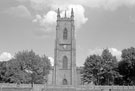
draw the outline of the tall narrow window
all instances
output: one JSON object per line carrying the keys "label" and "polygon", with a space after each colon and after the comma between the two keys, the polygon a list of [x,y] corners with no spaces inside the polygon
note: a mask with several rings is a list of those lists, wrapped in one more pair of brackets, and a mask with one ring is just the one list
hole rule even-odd
{"label": "tall narrow window", "polygon": [[68,67],[68,60],[67,56],[64,56],[63,59],[63,69],[67,69]]}
{"label": "tall narrow window", "polygon": [[63,39],[66,40],[68,36],[68,32],[66,28],[65,28],[63,32]]}

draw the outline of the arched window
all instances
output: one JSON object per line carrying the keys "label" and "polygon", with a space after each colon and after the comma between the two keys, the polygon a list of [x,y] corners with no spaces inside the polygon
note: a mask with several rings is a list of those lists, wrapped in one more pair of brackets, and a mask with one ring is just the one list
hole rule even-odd
{"label": "arched window", "polygon": [[64,56],[63,59],[63,69],[67,69],[68,67],[68,60],[67,56]]}
{"label": "arched window", "polygon": [[63,79],[63,85],[67,85],[68,84],[67,79]]}
{"label": "arched window", "polygon": [[63,39],[66,40],[68,36],[68,32],[66,28],[65,28],[63,32]]}

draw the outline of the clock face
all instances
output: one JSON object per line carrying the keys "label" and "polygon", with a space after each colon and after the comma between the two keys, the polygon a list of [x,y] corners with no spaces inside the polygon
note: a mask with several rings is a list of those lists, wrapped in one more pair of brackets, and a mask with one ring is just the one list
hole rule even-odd
{"label": "clock face", "polygon": [[63,45],[64,50],[67,46],[68,45]]}

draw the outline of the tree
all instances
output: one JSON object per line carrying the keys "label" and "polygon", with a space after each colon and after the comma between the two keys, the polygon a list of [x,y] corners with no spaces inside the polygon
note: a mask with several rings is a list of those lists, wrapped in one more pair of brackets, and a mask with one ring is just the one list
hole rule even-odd
{"label": "tree", "polygon": [[83,75],[82,79],[84,83],[88,83],[88,84],[92,82],[97,85],[98,83],[98,73],[100,72],[101,66],[101,60],[102,60],[100,56],[96,55],[91,55],[88,57],[87,58],[84,64],[84,66],[82,72],[82,77]]}
{"label": "tree", "polygon": [[[10,63],[8,64],[10,64],[8,68],[10,70],[8,70],[11,76],[10,78],[11,82],[20,83],[43,83],[44,79],[43,81],[43,75],[47,75],[49,72],[50,67],[50,63],[49,59],[45,56],[41,57],[31,50],[32,51],[29,51],[25,50],[27,51],[18,52],[15,56],[14,58],[9,61]],[[43,69],[45,69],[46,74],[42,74],[44,73],[43,70]]]}
{"label": "tree", "polygon": [[100,81],[101,85],[113,85],[114,83],[115,78],[118,77],[119,74],[118,73],[115,69],[117,68],[117,61],[116,57],[111,54],[108,49],[104,49],[106,50],[103,50],[101,57],[102,59],[101,66],[102,64],[102,69],[100,73],[99,72],[100,79],[101,77]]}
{"label": "tree", "polygon": [[111,56],[113,55],[108,51],[110,50],[107,49],[103,50],[103,51],[101,56],[97,55],[89,55],[91,56],[87,58],[84,64],[84,66],[82,72],[82,78],[85,83],[87,82],[88,83],[92,82],[96,85],[110,85],[114,84],[115,78],[116,78],[120,75],[119,74],[116,70],[117,66],[117,60],[115,56]]}
{"label": "tree", "polygon": [[50,70],[51,68],[50,64],[51,66],[50,61],[45,61],[49,59],[45,56],[45,55],[41,58],[42,62],[41,64],[43,65],[43,74],[45,82],[49,81],[48,80],[48,78],[47,78]]}
{"label": "tree", "polygon": [[9,75],[8,74],[8,70],[7,72],[8,68],[7,70],[7,63],[9,62],[3,62],[5,61],[1,62],[0,63],[0,83],[6,83],[10,81]]}
{"label": "tree", "polygon": [[123,85],[135,85],[135,48],[131,47],[132,48],[123,49],[122,52],[122,56],[121,54],[122,59],[119,63],[118,68],[119,72],[122,76],[123,81]]}

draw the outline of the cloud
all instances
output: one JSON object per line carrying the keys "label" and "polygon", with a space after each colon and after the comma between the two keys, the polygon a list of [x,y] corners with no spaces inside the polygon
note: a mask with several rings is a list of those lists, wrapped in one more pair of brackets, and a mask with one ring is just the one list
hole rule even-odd
{"label": "cloud", "polygon": [[65,4],[63,5],[72,4],[79,4],[86,7],[93,8],[100,8],[101,9],[102,8],[106,10],[115,10],[122,6],[125,6],[130,7],[135,5],[135,0],[67,0],[69,1],[61,0],[50,0],[54,3],[51,4],[56,4],[60,5]]}
{"label": "cloud", "polygon": [[135,5],[135,0],[86,0],[86,2],[82,3],[85,5],[91,8],[102,8],[108,10],[115,10],[122,6],[127,6],[127,7]]}
{"label": "cloud", "polygon": [[50,57],[47,58],[50,60],[52,66],[54,66],[54,58]]}
{"label": "cloud", "polygon": [[[56,18],[57,15],[55,11],[49,11],[48,13],[42,16],[42,15],[37,14],[34,20],[33,21],[33,22],[41,24],[39,25],[43,27],[44,27],[44,31],[47,32],[52,32],[50,31],[55,30]],[[43,29],[42,28],[42,30],[43,30]]]}
{"label": "cloud", "polygon": [[104,49],[96,48],[94,49],[89,49],[89,55],[93,55],[93,54],[97,55],[101,55],[103,50]]}
{"label": "cloud", "polygon": [[[71,0],[66,1],[60,0],[26,0],[28,1],[24,0],[16,0],[22,3],[23,2],[30,2],[30,4],[31,8],[35,10],[36,11],[38,11],[45,12],[44,14],[40,13],[37,13],[35,17],[35,19],[33,19],[33,22],[37,23],[42,27],[44,27],[44,31],[46,32],[50,32],[54,30],[55,30],[56,24],[57,14],[56,12],[58,11],[56,11],[59,7],[61,10],[61,15],[64,15],[66,9],[68,15],[71,11],[71,8],[73,8],[75,13],[75,25],[77,29],[81,27],[81,26],[87,22],[88,18],[86,17],[85,16],[85,8],[80,4],[74,3],[79,1]],[[46,13],[45,10],[46,8],[50,8],[49,9]],[[78,0],[80,1],[82,0]]]}
{"label": "cloud", "polygon": [[121,59],[121,54],[123,53],[115,48],[109,48],[109,51],[113,54],[111,55],[116,56],[116,57],[119,62]]}
{"label": "cloud", "polygon": [[22,3],[29,1],[27,0],[15,0]]}
{"label": "cloud", "polygon": [[[48,11],[45,15],[41,15],[37,14],[35,19],[32,21],[38,23],[45,28],[44,31],[47,32],[54,31],[55,30],[57,15],[56,10],[55,9],[57,8],[53,8],[53,10]],[[83,6],[79,5],[68,5],[65,9],[65,10],[63,8],[61,11],[61,16],[63,17],[65,13],[65,11],[66,10],[68,18],[69,16],[70,18],[71,8],[75,9],[74,10],[75,18],[75,25],[77,29],[81,27],[81,25],[85,24],[87,22],[88,18],[86,18],[84,12],[85,14],[85,8],[84,10]]]}
{"label": "cloud", "polygon": [[4,52],[0,54],[0,59],[1,63],[3,61],[8,61],[12,58],[14,57],[9,53],[8,52]]}
{"label": "cloud", "polygon": [[[52,7],[56,6],[63,7],[67,5],[73,4],[77,4],[91,8],[101,8],[109,10],[115,10],[120,7],[123,6],[125,6],[130,7],[135,5],[135,0],[28,0],[27,1],[30,1],[31,4],[34,9],[42,10],[43,9],[46,7]],[[26,1],[26,0],[18,0],[19,1]]]}
{"label": "cloud", "polygon": [[[110,52],[111,52],[114,57],[115,55],[118,60],[119,61],[120,61],[122,52],[115,48],[108,48]],[[100,55],[103,53],[101,52],[105,49],[97,48],[95,49],[90,49],[89,51],[89,55],[94,55],[92,54]]]}
{"label": "cloud", "polygon": [[19,17],[30,18],[31,16],[31,14],[28,9],[24,6],[22,5],[20,5],[16,7],[12,7],[5,11],[7,13],[11,15],[13,15]]}
{"label": "cloud", "polygon": [[[43,28],[44,28],[45,33],[46,32],[53,32],[51,31],[55,30],[56,20],[57,13],[56,12],[57,8],[60,8],[61,10],[61,14],[63,15],[65,10],[67,10],[67,13],[68,15],[72,7],[73,9],[74,7],[75,17],[75,25],[77,29],[76,30],[78,30],[78,28],[79,28],[88,21],[88,19],[85,15],[85,10],[86,6],[88,8],[97,8],[101,9],[114,11],[115,10],[122,6],[131,7],[135,5],[135,0],[16,0],[21,3],[21,4],[25,2],[25,3],[28,2],[30,7],[36,12],[35,19],[33,19],[33,23],[34,22],[38,24]],[[21,14],[20,15],[26,16],[22,14],[26,14],[29,12]],[[28,15],[30,15],[29,13]],[[26,8],[25,9],[26,11]],[[40,29],[39,30],[40,32]]]}
{"label": "cloud", "polygon": [[[81,5],[76,5],[70,4],[72,5],[68,5],[67,7],[68,8],[64,10],[63,9],[61,13],[63,17],[65,13],[65,10],[67,11],[67,16],[70,17],[72,7],[74,9],[75,23],[76,28],[80,28],[81,26],[81,25],[85,24],[88,20],[88,19],[85,15],[85,10],[83,6]],[[58,7],[57,6],[57,8],[58,8]]]}

